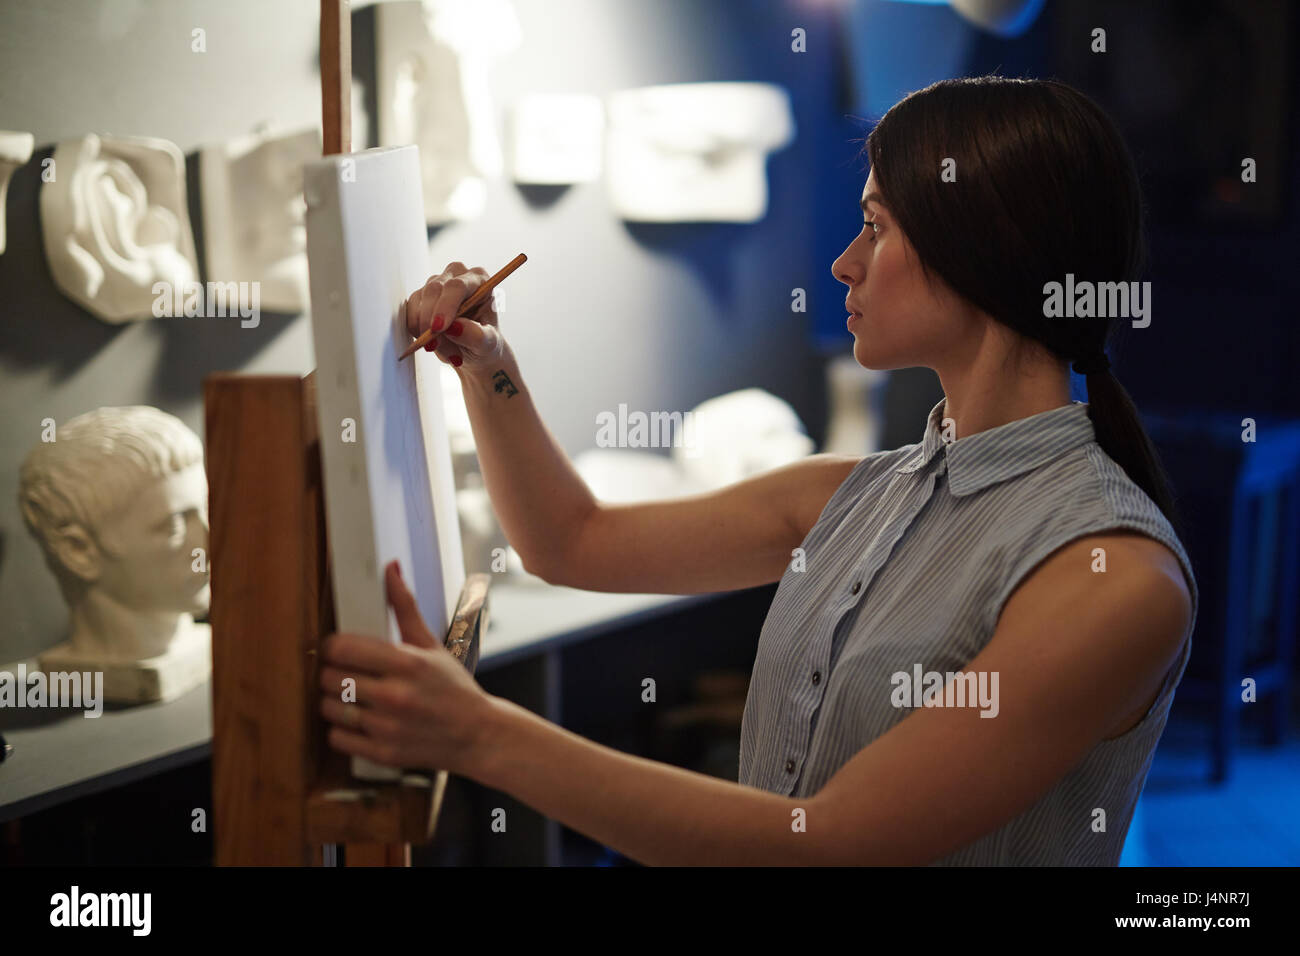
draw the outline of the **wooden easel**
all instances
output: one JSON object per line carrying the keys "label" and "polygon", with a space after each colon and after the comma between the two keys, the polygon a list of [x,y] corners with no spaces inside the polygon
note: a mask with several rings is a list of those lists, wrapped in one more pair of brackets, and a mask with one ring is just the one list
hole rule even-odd
{"label": "wooden easel", "polygon": [[[210,502],[211,615],[213,656],[213,769],[215,856],[217,865],[318,865],[326,861],[322,846],[344,844],[346,865],[410,865],[410,844],[427,842],[432,837],[447,776],[406,776],[399,784],[352,780],[347,757],[326,745],[324,721],[319,717],[318,644],[334,627],[313,377],[220,374],[204,381],[206,456]],[[487,573],[468,576],[445,644],[472,672],[477,663],[480,637],[487,625]]]}
{"label": "wooden easel", "polygon": [[[317,865],[333,863],[337,846],[343,844],[345,865],[410,865],[410,845],[432,839],[446,781],[446,770],[432,776],[408,775],[395,784],[353,780],[347,757],[327,746],[319,712],[318,645],[334,626],[314,376],[250,376],[221,373],[204,381],[206,460],[209,486],[213,723],[213,815],[216,865]],[[325,154],[350,151],[350,20],[347,0],[321,0],[321,56]],[[480,637],[487,625],[487,573],[468,576],[444,645],[472,671],[476,667]]]}

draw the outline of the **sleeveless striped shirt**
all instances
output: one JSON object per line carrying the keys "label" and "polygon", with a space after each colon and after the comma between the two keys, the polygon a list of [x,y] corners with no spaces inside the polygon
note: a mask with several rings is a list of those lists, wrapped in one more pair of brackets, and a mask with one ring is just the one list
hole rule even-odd
{"label": "sleeveless striped shirt", "polygon": [[[1100,742],[1040,800],[1003,826],[938,860],[933,865],[1116,865],[1191,646],[1199,595],[1188,556],[1162,511],[1097,444],[1085,403],[1075,402],[950,442],[942,439],[943,400],[931,410],[921,443],[866,456],[835,491],[802,544],[805,563],[792,562],[782,577],[762,629],[742,721],[739,783],[795,797],[815,794],[847,761],[911,712],[891,703],[891,675],[916,668],[943,673],[960,671],[989,643],[1003,605],[1023,579],[1048,555],[1080,536],[1121,529],[1136,530],[1169,546],[1184,569],[1192,602],[1192,619],[1180,652],[1150,709],[1136,726],[1114,740]],[[1105,832],[1094,832],[1095,807],[1105,809]]]}

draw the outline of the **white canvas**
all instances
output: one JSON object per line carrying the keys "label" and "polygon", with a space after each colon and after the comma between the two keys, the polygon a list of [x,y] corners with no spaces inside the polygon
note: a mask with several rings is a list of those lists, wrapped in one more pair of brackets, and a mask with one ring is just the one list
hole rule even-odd
{"label": "white canvas", "polygon": [[[406,146],[324,158],[307,163],[304,174],[309,272],[325,497],[337,630],[378,635],[396,643],[402,639],[384,597],[383,568],[395,558],[428,626],[439,637],[447,633],[465,578],[449,447],[436,358],[422,351],[399,363],[397,357],[410,339],[398,315],[401,302],[430,276],[417,147]],[[370,779],[395,779],[400,773],[354,758],[353,774]],[[354,421],[355,442],[345,441],[345,418]]]}

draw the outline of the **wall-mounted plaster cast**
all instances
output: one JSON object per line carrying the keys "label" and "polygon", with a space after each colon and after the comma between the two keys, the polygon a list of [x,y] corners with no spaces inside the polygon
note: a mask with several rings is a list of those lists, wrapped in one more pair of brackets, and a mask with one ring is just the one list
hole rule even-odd
{"label": "wall-mounted plaster cast", "polygon": [[528,94],[519,98],[513,106],[510,142],[511,175],[514,181],[524,184],[568,184],[593,181],[599,178],[602,165],[604,106],[599,97],[583,94]]}
{"label": "wall-mounted plaster cast", "polygon": [[508,0],[405,0],[377,5],[376,16],[378,134],[381,147],[412,144],[419,146],[426,224],[437,224],[476,218],[485,208],[487,180],[502,175],[503,160],[495,129],[495,114],[490,93],[489,72],[494,60],[519,46],[522,37],[515,10]]}
{"label": "wall-mounted plaster cast", "polygon": [[260,283],[260,306],[275,312],[298,313],[307,308],[309,302],[303,191],[303,164],[321,156],[321,136],[315,128],[288,134],[261,132],[224,144],[205,147],[200,154],[200,177],[207,279],[218,282]]}
{"label": "wall-mounted plaster cast", "polygon": [[950,0],[950,4],[958,14],[989,32],[1002,37],[1016,37],[1027,31],[1043,8],[1046,0]]}
{"label": "wall-mounted plaster cast", "polygon": [[798,415],[790,404],[761,388],[746,388],[709,399],[690,411],[683,441],[672,446],[672,459],[695,486],[711,490],[739,481],[752,475],[796,461],[812,453],[815,446]]}
{"label": "wall-mounted plaster cast", "polygon": [[8,184],[13,171],[30,159],[34,146],[34,137],[32,133],[9,131],[0,131],[0,254],[4,253],[6,246],[6,201]]}
{"label": "wall-mounted plaster cast", "polygon": [[54,153],[54,179],[41,186],[40,205],[46,255],[56,285],[65,295],[99,318],[112,323],[153,318],[154,283],[163,282],[178,290],[199,277],[186,201],[184,157],[174,143],[156,138],[85,135],[81,139],[59,142]]}
{"label": "wall-mounted plaster cast", "polygon": [[20,468],[19,504],[26,526],[40,544],[70,611],[69,639],[38,656],[43,671],[103,671],[105,700],[131,703],[174,698],[206,680],[210,672],[210,627],[193,620],[207,611],[209,603],[207,485],[200,439],[179,419],[148,405],[98,408],[52,428],[51,440],[36,444]]}
{"label": "wall-mounted plaster cast", "polygon": [[828,424],[822,453],[861,456],[880,450],[884,423],[884,388],[889,378],[888,371],[864,368],[849,352],[831,359],[826,367],[829,402]]}
{"label": "wall-mounted plaster cast", "polygon": [[757,222],[767,213],[766,155],[793,142],[795,127],[787,92],[779,86],[756,83],[702,83],[665,85],[618,92],[609,96],[607,154],[609,195],[617,214],[626,220],[652,222],[699,221]]}

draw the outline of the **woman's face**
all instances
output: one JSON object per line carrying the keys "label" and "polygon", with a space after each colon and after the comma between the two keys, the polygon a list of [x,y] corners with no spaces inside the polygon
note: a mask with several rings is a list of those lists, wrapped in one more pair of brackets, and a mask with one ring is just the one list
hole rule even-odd
{"label": "woman's face", "polygon": [[861,232],[831,266],[834,276],[849,287],[845,305],[851,313],[846,324],[855,337],[854,356],[861,365],[875,369],[892,369],[918,366],[935,367],[948,355],[967,343],[977,321],[973,311],[936,278],[934,288],[927,284],[919,258],[889,210],[887,197],[882,196],[872,169],[861,197],[864,225]]}

